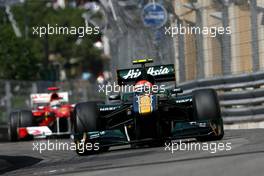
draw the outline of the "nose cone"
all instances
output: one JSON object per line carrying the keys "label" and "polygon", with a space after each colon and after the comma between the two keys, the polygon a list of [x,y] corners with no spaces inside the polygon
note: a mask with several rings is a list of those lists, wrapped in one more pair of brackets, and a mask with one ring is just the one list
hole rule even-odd
{"label": "nose cone", "polygon": [[137,94],[134,98],[133,103],[133,108],[134,112],[139,114],[143,116],[149,115],[150,114],[156,111],[157,107],[156,109],[156,97],[155,95],[145,94],[146,95],[141,95],[137,96]]}

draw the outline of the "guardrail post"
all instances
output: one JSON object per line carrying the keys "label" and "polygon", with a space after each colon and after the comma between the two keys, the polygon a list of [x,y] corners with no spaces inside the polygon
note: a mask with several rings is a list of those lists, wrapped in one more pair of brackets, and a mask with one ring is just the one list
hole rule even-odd
{"label": "guardrail post", "polygon": [[[178,46],[178,50],[179,66],[179,82],[184,82],[186,80],[185,71],[185,57],[184,36],[182,35],[178,35],[178,42],[179,42]],[[177,20],[177,27],[179,28],[180,25],[182,25],[182,22],[179,20]]]}
{"label": "guardrail post", "polygon": [[[223,75],[230,75],[231,73],[231,36],[228,34],[224,33],[223,35],[222,42],[222,49],[223,47],[222,56],[223,57],[222,64],[222,71]],[[229,15],[228,11],[229,9],[229,5],[223,5],[223,10],[222,12],[223,16],[222,20],[223,26],[226,30],[227,27],[229,27]]]}
{"label": "guardrail post", "polygon": [[257,4],[256,0],[251,0],[250,2],[251,20],[251,27],[252,45],[252,61],[253,71],[258,71],[259,69],[259,48],[258,41],[259,43],[258,36],[258,22],[257,18],[258,14],[257,8]]}
{"label": "guardrail post", "polygon": [[[203,34],[196,34],[196,39],[197,55],[197,78],[199,79],[204,78],[205,74],[204,73],[204,54],[203,47],[204,49],[203,42]],[[198,9],[196,12],[196,24],[201,30],[203,27],[202,13],[201,9]]]}
{"label": "guardrail post", "polygon": [[9,81],[6,81],[5,84],[5,90],[6,98],[5,96],[6,104],[6,109],[7,115],[10,114],[12,106],[11,100],[12,96],[11,90],[11,86]]}
{"label": "guardrail post", "polygon": [[32,85],[32,93],[37,93],[38,91],[37,85],[36,82],[33,82]]}
{"label": "guardrail post", "polygon": [[88,91],[92,90],[91,89],[88,82],[83,82],[82,89],[83,89],[82,93],[83,91],[83,100],[86,101],[88,100]]}
{"label": "guardrail post", "polygon": [[[38,92],[37,83],[35,82],[32,83],[32,88],[31,92],[33,93],[37,93]],[[31,99],[28,99],[30,100],[26,102],[29,104],[26,104],[30,107],[33,107],[33,105],[31,101]]]}

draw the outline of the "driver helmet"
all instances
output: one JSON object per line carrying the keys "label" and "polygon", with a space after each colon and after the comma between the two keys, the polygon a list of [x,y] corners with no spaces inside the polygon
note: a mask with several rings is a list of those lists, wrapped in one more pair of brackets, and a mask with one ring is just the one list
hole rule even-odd
{"label": "driver helmet", "polygon": [[61,100],[53,100],[50,102],[50,106],[53,107],[57,107],[61,104],[60,101]]}
{"label": "driver helmet", "polygon": [[53,93],[51,96],[50,102],[50,106],[52,107],[56,107],[60,105],[61,104],[59,95],[57,93]]}
{"label": "driver helmet", "polygon": [[142,81],[138,81],[135,86],[135,91],[137,92],[141,92],[142,93],[147,91],[148,93],[149,91],[153,85],[152,83],[146,80],[140,80]]}

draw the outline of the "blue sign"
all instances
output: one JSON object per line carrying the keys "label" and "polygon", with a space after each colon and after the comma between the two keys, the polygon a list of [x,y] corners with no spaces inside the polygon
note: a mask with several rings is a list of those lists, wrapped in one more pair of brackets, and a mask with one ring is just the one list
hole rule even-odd
{"label": "blue sign", "polygon": [[144,8],[142,14],[142,19],[145,26],[148,27],[159,28],[163,26],[167,21],[167,12],[166,10],[161,4],[157,3],[148,3]]}

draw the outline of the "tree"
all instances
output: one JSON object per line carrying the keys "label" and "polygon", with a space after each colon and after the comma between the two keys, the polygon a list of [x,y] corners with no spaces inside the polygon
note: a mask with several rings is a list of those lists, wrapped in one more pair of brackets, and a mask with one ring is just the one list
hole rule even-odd
{"label": "tree", "polygon": [[[72,67],[77,67],[82,70],[88,70],[93,73],[96,74],[101,71],[102,63],[99,51],[93,47],[93,43],[100,39],[99,35],[84,36],[81,41],[77,46],[76,42],[80,37],[77,35],[47,35],[44,37],[40,37],[36,35],[33,35],[33,27],[43,27],[48,25],[53,26],[75,27],[86,26],[82,16],[84,9],[67,7],[64,9],[53,9],[47,1],[43,1],[27,0],[25,4],[19,4],[12,7],[12,11],[16,20],[20,30],[24,34],[22,38],[17,38],[14,33],[10,24],[5,16],[4,10],[1,11],[0,18],[0,60],[2,64],[0,66],[0,78],[5,79],[21,79],[25,80],[44,79],[51,79],[54,72],[53,62],[49,61],[49,57],[52,53],[55,57],[56,63],[61,65],[63,67],[66,65]],[[79,63],[71,66],[70,59],[75,58]],[[67,75],[73,77],[78,75]],[[56,69],[58,71],[57,66]]]}
{"label": "tree", "polygon": [[[36,79],[38,76],[38,59],[36,59],[34,51],[31,47],[31,42],[28,41],[20,38],[18,38],[15,36],[13,31],[10,25],[2,23],[0,27],[0,64],[0,78],[3,79],[12,79],[31,80]],[[3,19],[4,18],[2,13],[1,15]]]}

